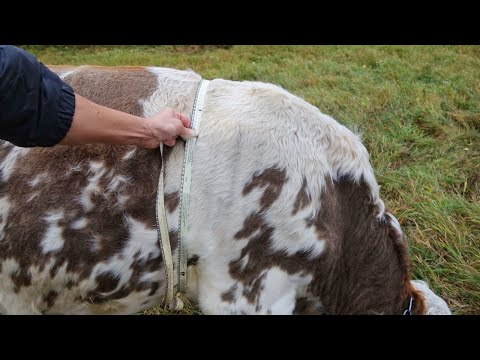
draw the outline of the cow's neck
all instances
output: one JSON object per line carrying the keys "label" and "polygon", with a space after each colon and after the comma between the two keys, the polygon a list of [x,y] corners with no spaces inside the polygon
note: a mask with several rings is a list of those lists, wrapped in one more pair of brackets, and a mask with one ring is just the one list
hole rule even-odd
{"label": "cow's neck", "polygon": [[311,286],[312,293],[319,298],[327,312],[335,314],[376,313],[400,314],[406,300],[410,295],[408,264],[406,243],[402,236],[390,222],[389,217],[377,218],[378,210],[369,201],[370,190],[364,182],[357,184],[346,177],[333,181],[328,181],[322,199],[322,208],[313,224],[319,233],[333,240],[327,242],[328,250],[315,269],[315,276]]}

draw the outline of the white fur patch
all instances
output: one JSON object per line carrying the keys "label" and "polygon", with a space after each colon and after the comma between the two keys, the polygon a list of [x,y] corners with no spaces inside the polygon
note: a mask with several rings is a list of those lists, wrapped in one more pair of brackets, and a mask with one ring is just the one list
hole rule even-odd
{"label": "white fur patch", "polygon": [[82,218],[76,220],[71,224],[71,228],[73,229],[77,229],[78,230],[83,229],[87,226],[88,222],[88,220],[87,219],[82,217]]}
{"label": "white fur patch", "polygon": [[92,234],[92,236],[90,240],[90,247],[92,252],[98,252],[100,249],[101,236],[97,234]]}
{"label": "white fur patch", "polygon": [[55,211],[43,218],[48,224],[48,228],[41,241],[42,253],[46,254],[50,252],[56,252],[62,248],[64,244],[64,239],[62,236],[63,228],[58,225],[58,222],[64,218],[64,214],[63,211]]}
{"label": "white fur patch", "polygon": [[122,159],[124,160],[128,160],[132,158],[134,155],[136,151],[136,149],[132,149],[134,150],[131,150],[124,155]]}
{"label": "white fur patch", "polygon": [[385,216],[388,216],[390,218],[392,227],[396,230],[397,234],[403,239],[404,239],[403,232],[401,228],[400,224],[394,215],[389,212],[387,212],[386,211]]}
{"label": "white fur patch", "polygon": [[123,253],[125,257],[131,258],[138,253],[138,259],[147,259],[150,257],[155,257],[160,254],[160,250],[158,246],[157,229],[148,227],[143,223],[134,219],[133,217],[127,216],[126,219],[132,237],[129,242]]}
{"label": "white fur patch", "polygon": [[29,186],[33,187],[37,186],[40,182],[43,182],[48,180],[49,176],[47,173],[41,173],[33,178],[33,179],[28,182]]}
{"label": "white fur patch", "polygon": [[31,150],[27,148],[13,147],[8,154],[0,164],[0,172],[2,176],[2,181],[7,182],[10,177],[15,166],[15,164],[18,158],[24,156]]}
{"label": "white fur patch", "polygon": [[283,315],[287,315],[292,314],[294,309],[296,300],[297,288],[306,286],[311,280],[311,276],[304,277],[297,275],[290,275],[278,268],[275,267],[268,270],[264,283],[264,288],[261,294],[261,299],[260,303],[269,308],[272,315],[278,314]]}
{"label": "white fur patch", "polygon": [[82,192],[79,200],[85,210],[88,211],[93,208],[93,203],[91,199],[91,195],[100,194],[99,179],[106,173],[106,169],[103,162],[93,161],[89,161],[89,173],[93,174],[88,179],[88,183]]}
{"label": "white fur patch", "polygon": [[109,192],[113,192],[118,190],[118,189],[121,185],[130,181],[129,177],[122,175],[115,175],[117,176],[113,176],[107,187],[107,189]]}
{"label": "white fur patch", "polygon": [[9,201],[7,196],[5,196],[0,198],[0,242],[4,237],[5,236],[3,231],[7,222],[8,217],[11,205]]}
{"label": "white fur patch", "polygon": [[131,196],[121,195],[121,194],[117,196],[117,201],[120,206],[122,206],[126,204],[126,203],[130,197]]}
{"label": "white fur patch", "polygon": [[12,258],[7,258],[9,259],[5,259],[1,264],[2,264],[1,269],[2,267],[2,274],[4,274],[11,277],[11,275],[15,273],[20,269],[20,265],[19,264],[16,260]]}
{"label": "white fur patch", "polygon": [[39,191],[35,192],[32,194],[31,194],[27,200],[27,202],[31,202],[32,201],[37,197],[39,196],[39,192],[37,192]]}

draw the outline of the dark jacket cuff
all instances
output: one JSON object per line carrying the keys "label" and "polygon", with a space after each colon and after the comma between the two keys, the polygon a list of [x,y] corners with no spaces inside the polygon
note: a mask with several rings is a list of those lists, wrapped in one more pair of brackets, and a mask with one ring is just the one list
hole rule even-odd
{"label": "dark jacket cuff", "polygon": [[52,124],[52,130],[49,135],[46,134],[44,144],[39,144],[39,146],[53,146],[59,143],[66,135],[71,127],[75,110],[75,95],[73,89],[68,84],[64,83],[61,87],[60,96],[59,95],[57,106],[58,110],[56,118],[52,119],[57,121]]}
{"label": "dark jacket cuff", "polygon": [[58,144],[67,134],[71,126],[75,110],[75,96],[72,87],[61,80],[58,75],[48,69],[31,54],[19,48],[12,46],[0,46],[0,138],[22,147],[51,146]]}

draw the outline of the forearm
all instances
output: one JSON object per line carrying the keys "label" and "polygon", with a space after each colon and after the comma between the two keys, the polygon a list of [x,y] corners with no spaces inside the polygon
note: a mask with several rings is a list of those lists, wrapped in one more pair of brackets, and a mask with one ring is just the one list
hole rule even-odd
{"label": "forearm", "polygon": [[67,145],[72,145],[94,143],[137,145],[142,145],[151,135],[145,119],[96,104],[77,94],[75,96],[76,106],[72,124],[67,134],[60,144]]}

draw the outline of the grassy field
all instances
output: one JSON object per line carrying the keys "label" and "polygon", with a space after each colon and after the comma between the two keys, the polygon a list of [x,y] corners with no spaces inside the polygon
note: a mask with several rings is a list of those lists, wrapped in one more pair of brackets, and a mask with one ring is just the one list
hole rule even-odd
{"label": "grassy field", "polygon": [[[409,240],[414,268],[414,277],[426,280],[434,290],[447,301],[455,314],[480,314],[480,46],[235,46],[227,49],[208,46],[119,46],[24,46],[46,64],[151,65],[193,70],[208,79],[254,80],[275,83],[303,98],[342,123],[361,132],[381,187],[381,194],[387,206],[398,218]],[[195,313],[195,308],[187,307],[186,313]],[[162,313],[161,308],[147,313]]]}

